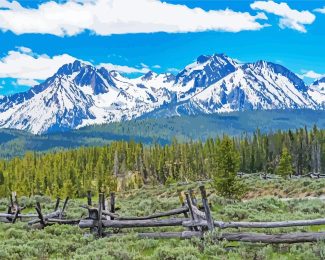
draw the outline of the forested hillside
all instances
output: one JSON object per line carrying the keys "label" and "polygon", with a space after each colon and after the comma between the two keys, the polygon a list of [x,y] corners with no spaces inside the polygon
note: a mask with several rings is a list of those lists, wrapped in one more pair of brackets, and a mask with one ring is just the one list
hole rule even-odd
{"label": "forested hillside", "polygon": [[280,130],[294,129],[305,126],[310,130],[315,123],[320,129],[325,128],[325,111],[301,110],[275,110],[271,111],[252,111],[205,115],[188,116],[153,119],[140,119],[123,122],[92,126],[69,132],[44,135],[33,135],[23,131],[4,129],[0,129],[0,157],[9,159],[15,156],[20,156],[24,155],[26,151],[33,151],[42,152],[50,150],[69,149],[84,146],[99,146],[106,145],[114,141],[128,141],[133,140],[137,142],[141,142],[145,145],[156,143],[163,145],[168,144],[175,138],[180,142],[188,141],[205,140],[226,134],[233,136],[239,136],[244,133],[251,134],[258,128],[263,133]]}
{"label": "forested hillside", "polygon": [[[220,138],[180,143],[174,139],[171,144],[163,146],[159,144],[145,146],[141,143],[118,141],[102,147],[84,147],[73,150],[61,151],[43,154],[29,152],[23,157],[0,161],[0,196],[6,196],[11,189],[22,195],[44,194],[54,196],[60,193],[75,197],[83,196],[88,188],[95,191],[102,190],[127,189],[147,183],[154,184],[159,183],[163,184],[178,181],[205,179],[213,177],[223,156],[220,152],[220,144],[222,140],[230,137],[224,136]],[[315,126],[310,132],[305,127],[294,131],[278,131],[274,133],[265,134],[257,131],[252,135],[243,135],[230,138],[231,144],[238,155],[239,170],[244,172],[251,173],[260,171],[284,175],[293,174],[301,175],[311,172],[325,172],[325,130],[318,130]]]}

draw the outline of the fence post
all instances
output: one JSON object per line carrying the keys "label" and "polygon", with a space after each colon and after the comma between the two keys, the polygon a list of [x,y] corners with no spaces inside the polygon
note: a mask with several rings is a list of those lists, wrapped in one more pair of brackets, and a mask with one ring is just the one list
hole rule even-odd
{"label": "fence post", "polygon": [[70,197],[66,197],[66,199],[65,199],[63,207],[60,213],[59,218],[62,219],[64,212],[65,209],[67,205],[69,198]]}
{"label": "fence post", "polygon": [[42,226],[43,229],[46,225],[46,222],[43,215],[41,210],[41,206],[39,202],[36,202],[36,206],[35,208],[37,212],[38,216],[40,220],[40,222]]}
{"label": "fence post", "polygon": [[[196,219],[195,215],[194,214],[190,198],[188,193],[185,193],[187,203],[190,213],[192,220],[195,221]],[[197,227],[193,227],[194,230],[197,231],[198,231],[198,228]]]}
{"label": "fence post", "polygon": [[189,188],[189,193],[191,200],[192,204],[195,206],[197,206],[197,200],[195,196],[194,190],[191,188],[190,190]]}
{"label": "fence post", "polygon": [[[113,213],[115,212],[115,194],[116,193],[112,192],[110,194],[110,212]],[[109,218],[112,220],[114,220],[114,217]]]}
{"label": "fence post", "polygon": [[202,199],[202,203],[204,208],[205,213],[208,226],[208,230],[212,231],[214,229],[214,225],[213,220],[211,214],[210,208],[208,203],[206,191],[204,186],[200,186],[199,188],[201,192]]}
{"label": "fence post", "polygon": [[87,202],[88,206],[91,206],[92,204],[91,192],[89,189],[87,192]]}
{"label": "fence post", "polygon": [[102,208],[104,196],[103,193],[101,193],[99,194],[98,209],[98,234],[101,238],[102,234]]}
{"label": "fence post", "polygon": [[55,206],[55,211],[57,211],[59,207],[60,199],[60,197],[57,197],[56,203]]}
{"label": "fence post", "polygon": [[[178,193],[180,204],[181,202],[181,206],[183,206],[184,208],[185,204],[183,195],[181,191],[179,191]],[[187,213],[188,212],[184,212],[184,217],[187,218],[189,217]]]}
{"label": "fence post", "polygon": [[102,210],[105,210],[106,209],[105,202],[105,193],[103,193],[102,196],[103,196],[102,199]]}

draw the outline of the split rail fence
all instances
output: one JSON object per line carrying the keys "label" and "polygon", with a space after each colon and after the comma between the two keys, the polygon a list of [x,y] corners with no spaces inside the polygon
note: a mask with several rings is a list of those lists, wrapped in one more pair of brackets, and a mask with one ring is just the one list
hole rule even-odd
{"label": "split rail fence", "polygon": [[83,206],[88,212],[88,217],[79,219],[67,219],[65,212],[69,198],[66,198],[60,210],[60,198],[57,199],[53,212],[43,214],[40,203],[36,203],[35,209],[37,214],[23,214],[24,207],[19,206],[17,197],[14,192],[10,198],[10,202],[6,213],[0,213],[0,221],[10,223],[15,223],[18,219],[22,220],[29,219],[28,224],[34,227],[43,228],[49,225],[56,224],[77,225],[82,229],[89,229],[91,234],[95,234],[99,237],[116,236],[126,235],[130,229],[154,227],[182,227],[184,231],[176,232],[161,232],[137,233],[138,238],[183,238],[183,239],[195,237],[203,238],[206,233],[210,231],[213,239],[217,240],[240,241],[244,242],[276,244],[281,243],[292,243],[313,242],[321,240],[325,240],[325,232],[302,232],[275,234],[270,234],[246,232],[236,232],[226,233],[217,231],[228,229],[245,229],[298,227],[307,226],[325,225],[325,219],[303,220],[268,222],[226,222],[218,220],[213,220],[208,199],[206,190],[204,186],[200,186],[201,202],[197,199],[193,190],[191,189],[184,193],[179,192],[180,207],[163,212],[156,213],[146,216],[122,216],[117,213],[115,193],[110,193],[108,204],[104,193],[99,194],[98,204],[93,205],[91,193],[87,193],[87,205]]}

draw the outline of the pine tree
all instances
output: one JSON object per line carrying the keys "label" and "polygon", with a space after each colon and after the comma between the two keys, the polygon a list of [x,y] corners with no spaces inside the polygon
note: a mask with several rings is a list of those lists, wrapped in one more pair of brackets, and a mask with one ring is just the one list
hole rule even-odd
{"label": "pine tree", "polygon": [[245,191],[244,187],[240,181],[237,177],[237,173],[239,169],[240,160],[238,152],[236,151],[232,142],[229,137],[225,136],[221,142],[219,150],[217,156],[217,167],[214,179],[214,185],[217,191],[220,195],[228,198],[237,199],[241,198],[241,197]]}
{"label": "pine tree", "polygon": [[289,153],[288,149],[285,146],[282,151],[282,153],[278,166],[277,173],[283,177],[285,178],[292,175],[293,171],[292,162],[292,158],[290,154]]}

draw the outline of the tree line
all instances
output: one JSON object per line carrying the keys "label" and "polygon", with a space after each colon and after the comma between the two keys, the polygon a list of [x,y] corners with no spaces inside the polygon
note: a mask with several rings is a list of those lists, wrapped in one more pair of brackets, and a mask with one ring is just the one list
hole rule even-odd
{"label": "tree line", "polygon": [[[50,196],[67,195],[74,197],[84,196],[87,190],[100,191],[117,189],[118,186],[126,189],[145,184],[164,184],[176,181],[185,181],[215,178],[221,172],[229,172],[220,170],[221,166],[247,173],[263,172],[271,174],[292,175],[302,175],[312,172],[325,173],[325,130],[319,130],[316,126],[309,131],[305,128],[293,130],[262,133],[257,129],[253,135],[244,134],[236,137],[230,137],[226,135],[204,141],[179,142],[175,139],[168,145],[153,144],[147,147],[141,143],[118,141],[102,147],[83,147],[76,149],[51,152],[41,154],[34,152],[28,152],[21,158],[17,157],[10,160],[0,160],[0,197],[5,196],[11,191],[16,191],[21,195],[45,194]],[[232,149],[231,162],[227,163],[227,149]]]}

